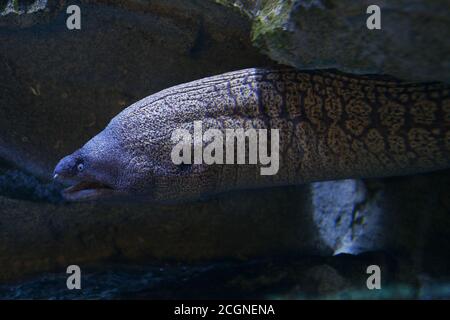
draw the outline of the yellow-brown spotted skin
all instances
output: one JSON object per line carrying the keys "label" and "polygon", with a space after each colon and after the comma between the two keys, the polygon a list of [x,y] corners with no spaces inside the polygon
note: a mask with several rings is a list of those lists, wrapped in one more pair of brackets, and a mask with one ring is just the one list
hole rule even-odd
{"label": "yellow-brown spotted skin", "polygon": [[[404,174],[450,167],[450,91],[448,86],[441,84],[408,84],[392,80],[374,80],[367,77],[349,76],[331,72],[304,72],[282,70],[284,71],[271,71],[258,77],[258,103],[263,105],[271,127],[280,128],[283,142],[281,147],[283,159],[280,163],[303,181],[318,180],[335,178],[381,176]],[[242,99],[241,95],[235,95],[236,100]]]}
{"label": "yellow-brown spotted skin", "polygon": [[[129,194],[147,194],[153,200],[188,199],[229,190],[301,183],[345,178],[402,175],[442,169],[450,167],[450,90],[448,85],[436,83],[431,84],[413,84],[377,77],[347,75],[331,71],[299,71],[289,68],[247,69],[206,78],[169,88],[140,100],[117,115],[104,130],[66,160],[82,158],[87,162],[83,173],[116,190]],[[279,129],[280,139],[279,172],[271,176],[261,176],[259,165],[193,165],[187,170],[174,164],[170,157],[173,146],[171,135],[175,129],[182,128],[192,131],[194,121],[203,121],[203,131],[212,128],[221,130],[238,128]]]}
{"label": "yellow-brown spotted skin", "polygon": [[[437,83],[423,84],[413,84],[377,77],[348,75],[330,71],[299,71],[289,68],[275,69],[248,69],[208,78],[165,90],[163,99],[172,103],[168,106],[173,114],[185,112],[183,105],[189,104],[190,112],[196,114],[191,120],[213,119],[211,127],[227,128],[238,127],[272,128],[280,130],[280,171],[275,177],[258,177],[252,172],[246,178],[258,180],[264,184],[284,184],[343,178],[400,175],[446,168],[450,166],[450,91],[447,85]],[[239,172],[246,174],[246,168],[226,168],[230,173],[237,169],[237,176],[232,175],[235,184],[259,185],[257,181],[240,181]],[[180,92],[183,86],[190,89],[185,93]]]}

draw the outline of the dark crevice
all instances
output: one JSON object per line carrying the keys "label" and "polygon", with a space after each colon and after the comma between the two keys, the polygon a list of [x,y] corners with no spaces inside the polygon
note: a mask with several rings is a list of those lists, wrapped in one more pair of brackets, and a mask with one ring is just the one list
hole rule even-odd
{"label": "dark crevice", "polygon": [[57,183],[51,182],[50,183],[41,181],[36,177],[17,168],[3,159],[0,158],[0,196],[13,199],[24,200],[35,202],[60,203],[63,202],[60,192],[62,186]]}

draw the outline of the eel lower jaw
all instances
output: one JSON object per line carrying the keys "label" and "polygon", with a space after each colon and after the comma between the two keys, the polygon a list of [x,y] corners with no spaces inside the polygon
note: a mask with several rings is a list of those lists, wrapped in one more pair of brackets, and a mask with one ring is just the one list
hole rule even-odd
{"label": "eel lower jaw", "polygon": [[94,200],[114,195],[115,191],[113,188],[99,182],[95,182],[81,181],[67,188],[62,191],[62,195],[65,200],[72,201],[85,201]]}

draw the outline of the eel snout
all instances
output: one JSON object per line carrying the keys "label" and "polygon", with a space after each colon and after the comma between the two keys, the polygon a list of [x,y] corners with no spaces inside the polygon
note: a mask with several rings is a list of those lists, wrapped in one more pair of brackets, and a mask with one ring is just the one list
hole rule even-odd
{"label": "eel snout", "polygon": [[91,180],[92,181],[84,180],[76,181],[72,179],[67,179],[59,174],[55,174],[53,178],[57,181],[69,186],[62,191],[62,195],[65,200],[72,201],[81,201],[94,200],[108,196],[112,195],[116,191],[112,187],[106,184],[99,181]]}

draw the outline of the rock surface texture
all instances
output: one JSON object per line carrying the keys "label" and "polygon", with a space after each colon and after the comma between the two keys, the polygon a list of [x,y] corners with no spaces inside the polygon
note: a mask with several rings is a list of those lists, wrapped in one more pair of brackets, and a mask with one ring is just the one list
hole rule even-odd
{"label": "rock surface texture", "polygon": [[[253,42],[274,60],[302,69],[336,68],[342,71],[358,74],[386,74],[402,79],[416,82],[431,81],[450,82],[450,15],[450,2],[443,0],[430,1],[422,0],[378,1],[367,0],[363,1],[343,0],[296,0],[228,1],[220,1],[239,8],[249,16],[253,22]],[[370,15],[365,12],[370,5],[378,5],[381,10],[381,30],[369,30],[366,25],[366,20]]]}

